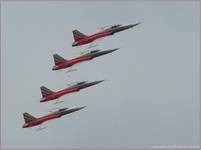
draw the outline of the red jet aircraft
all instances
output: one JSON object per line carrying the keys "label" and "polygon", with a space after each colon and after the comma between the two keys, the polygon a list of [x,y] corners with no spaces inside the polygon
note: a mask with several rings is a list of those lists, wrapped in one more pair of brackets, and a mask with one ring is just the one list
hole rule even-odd
{"label": "red jet aircraft", "polygon": [[73,30],[74,41],[72,45],[73,47],[87,44],[92,42],[96,40],[97,39],[107,36],[113,35],[115,33],[131,28],[140,24],[141,23],[137,23],[135,24],[123,25],[117,24],[119,25],[114,25],[105,29],[102,31],[88,36],[82,33],[77,30]]}
{"label": "red jet aircraft", "polygon": [[58,110],[50,114],[37,118],[36,118],[29,114],[27,112],[23,113],[25,124],[24,123],[23,128],[27,128],[39,125],[43,123],[44,122],[54,119],[62,117],[64,115],[66,115],[72,113],[76,111],[78,111],[86,107],[85,105],[84,107],[72,108],[73,109],[63,108]]}
{"label": "red jet aircraft", "polygon": [[54,92],[43,86],[40,87],[42,95],[42,99],[41,97],[40,102],[45,102],[49,101],[54,100],[66,94],[73,93],[73,92],[77,92],[82,89],[98,84],[104,81],[105,80],[99,80],[101,81],[87,82],[88,81],[79,82],[65,89],[55,92]]}
{"label": "red jet aircraft", "polygon": [[116,48],[116,49],[107,50],[103,51],[97,50],[90,51],[90,52],[83,55],[79,57],[69,60],[67,60],[63,58],[57,54],[54,54],[53,56],[55,64],[55,66],[51,69],[54,70],[58,70],[70,67],[76,64],[86,61],[92,60],[92,59],[106,54],[111,53],[119,49],[120,48]]}

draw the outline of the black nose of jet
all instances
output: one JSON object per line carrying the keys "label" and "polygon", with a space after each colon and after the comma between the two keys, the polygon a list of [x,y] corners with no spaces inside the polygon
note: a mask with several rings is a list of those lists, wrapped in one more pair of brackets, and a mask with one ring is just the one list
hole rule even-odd
{"label": "black nose of jet", "polygon": [[141,24],[141,22],[137,22],[139,23],[133,24],[130,26],[133,27]]}
{"label": "black nose of jet", "polygon": [[96,81],[96,84],[98,84],[106,80],[99,80],[101,81]]}
{"label": "black nose of jet", "polygon": [[84,107],[79,107],[79,110],[83,109],[87,106],[82,106]]}
{"label": "black nose of jet", "polygon": [[113,52],[119,50],[121,48],[114,48],[116,49],[112,49],[108,52]]}

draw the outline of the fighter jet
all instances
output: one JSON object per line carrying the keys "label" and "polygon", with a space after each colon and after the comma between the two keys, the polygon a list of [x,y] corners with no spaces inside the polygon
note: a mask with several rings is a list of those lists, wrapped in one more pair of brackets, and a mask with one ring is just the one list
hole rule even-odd
{"label": "fighter jet", "polygon": [[120,48],[115,48],[117,49],[111,49],[103,51],[99,50],[94,50],[87,53],[81,56],[74,58],[70,60],[67,60],[63,58],[57,54],[54,54],[53,56],[55,64],[55,66],[51,69],[54,70],[58,70],[66,68],[71,67],[76,64],[86,61],[92,60],[92,59],[106,54],[111,53],[119,49]]}
{"label": "fighter jet", "polygon": [[40,102],[45,102],[57,99],[62,96],[68,94],[75,92],[77,92],[81,90],[82,89],[98,84],[104,81],[105,80],[99,80],[101,81],[87,82],[88,81],[79,82],[75,84],[69,86],[68,88],[58,91],[55,92],[50,90],[44,86],[42,86],[40,87],[42,95],[42,99],[41,97]]}
{"label": "fighter jet", "polygon": [[37,118],[34,117],[26,112],[24,113],[23,114],[24,119],[25,123],[23,126],[23,128],[27,128],[39,125],[47,121],[58,118],[63,117],[61,116],[66,115],[72,113],[76,111],[78,111],[86,107],[86,106],[82,107],[79,107],[70,109],[66,108],[62,108],[47,115]]}
{"label": "fighter jet", "polygon": [[77,30],[73,30],[74,41],[72,45],[72,47],[83,45],[90,43],[96,40],[97,39],[108,36],[113,35],[115,33],[131,28],[140,24],[142,23],[135,23],[137,24],[122,25],[120,24],[114,25],[102,30],[103,31],[88,36],[84,34]]}

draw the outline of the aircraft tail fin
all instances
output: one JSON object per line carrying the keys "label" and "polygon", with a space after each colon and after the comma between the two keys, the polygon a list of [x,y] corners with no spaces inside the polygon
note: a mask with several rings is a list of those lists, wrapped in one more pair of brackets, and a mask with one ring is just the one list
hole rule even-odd
{"label": "aircraft tail fin", "polygon": [[25,123],[27,123],[36,119],[36,118],[29,114],[30,113],[25,112],[24,114],[23,112],[23,115]]}
{"label": "aircraft tail fin", "polygon": [[53,56],[55,65],[57,65],[66,61],[67,61],[67,60],[60,56],[61,55],[55,54]]}
{"label": "aircraft tail fin", "polygon": [[44,86],[42,86],[40,87],[41,91],[42,97],[44,97],[53,93],[54,93],[54,92]]}
{"label": "aircraft tail fin", "polygon": [[73,30],[74,41],[78,41],[79,40],[87,37],[88,36],[84,34],[77,30]]}

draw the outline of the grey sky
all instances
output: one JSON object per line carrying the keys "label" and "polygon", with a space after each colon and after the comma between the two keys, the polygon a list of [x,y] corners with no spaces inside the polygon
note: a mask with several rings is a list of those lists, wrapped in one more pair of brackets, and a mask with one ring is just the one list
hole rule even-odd
{"label": "grey sky", "polygon": [[[1,142],[3,148],[123,148],[146,147],[157,145],[170,145],[195,146],[199,144],[199,72],[199,13],[199,7],[198,2],[141,2],[134,2],[2,2],[1,24],[2,22],[1,34],[2,39],[1,56]],[[82,48],[72,48],[71,45],[73,41],[72,30],[77,29],[86,34],[96,33],[100,27],[107,25],[142,22],[141,25],[98,41],[99,48],[105,49],[121,47],[120,50],[88,62],[83,63],[76,67],[78,71],[67,74],[63,71],[52,72],[53,61],[52,56],[55,52],[68,59],[79,55]],[[44,124],[48,129],[38,132],[33,129],[21,129],[24,122],[22,115],[25,111],[37,117],[48,113],[49,109],[55,107],[52,102],[41,104],[39,100],[41,96],[39,86],[44,85],[53,90],[58,90],[66,87],[69,82],[86,80],[90,81],[108,79],[99,85],[81,91],[77,93],[65,96],[59,99],[66,101],[58,105],[64,107],[88,106],[83,110]]]}

